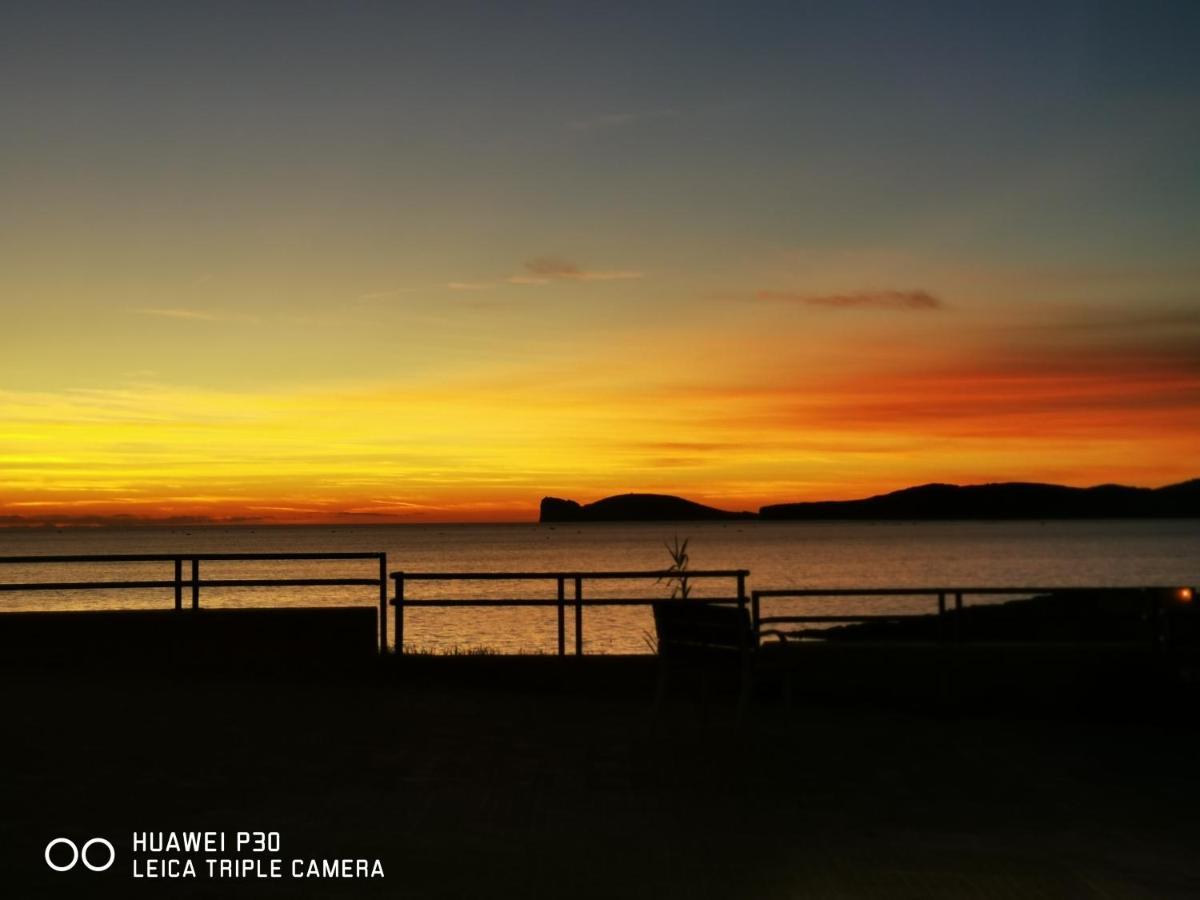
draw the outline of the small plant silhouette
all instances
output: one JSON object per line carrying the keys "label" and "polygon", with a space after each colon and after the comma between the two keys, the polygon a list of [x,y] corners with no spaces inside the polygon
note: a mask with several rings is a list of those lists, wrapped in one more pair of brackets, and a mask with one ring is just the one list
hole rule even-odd
{"label": "small plant silhouette", "polygon": [[[665,575],[656,580],[656,584],[667,584],[671,587],[670,599],[689,599],[691,587],[686,574],[689,560],[687,551],[688,541],[687,537],[681,542],[676,534],[671,543],[663,542],[672,560],[672,564]],[[643,630],[643,640],[652,653],[657,653],[659,649],[656,635]]]}
{"label": "small plant silhouette", "polygon": [[659,579],[658,583],[665,583],[671,586],[671,599],[688,599],[690,595],[690,586],[686,572],[689,560],[687,550],[689,539],[685,538],[681,543],[676,535],[671,543],[663,542],[672,560],[672,564],[667,575]]}

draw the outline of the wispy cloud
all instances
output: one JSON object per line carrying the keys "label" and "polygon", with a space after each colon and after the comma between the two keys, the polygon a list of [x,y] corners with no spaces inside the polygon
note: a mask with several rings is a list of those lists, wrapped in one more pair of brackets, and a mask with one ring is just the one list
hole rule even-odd
{"label": "wispy cloud", "polygon": [[445,285],[448,289],[460,291],[476,291],[489,290],[495,287],[495,282],[450,282]]}
{"label": "wispy cloud", "polygon": [[243,314],[220,311],[183,308],[134,308],[129,311],[135,314],[156,317],[193,321],[216,322],[250,322],[257,321],[256,317]]}
{"label": "wispy cloud", "polygon": [[575,262],[557,256],[546,256],[528,260],[523,265],[523,272],[509,277],[508,282],[514,284],[536,285],[549,283],[553,281],[606,281],[639,279],[644,277],[644,272],[633,270],[595,270],[587,269]]}
{"label": "wispy cloud", "polygon": [[762,301],[798,303],[809,305],[843,309],[863,308],[897,310],[942,310],[946,306],[939,297],[925,290],[894,290],[863,291],[839,294],[813,295],[796,292],[761,290],[755,296]]}

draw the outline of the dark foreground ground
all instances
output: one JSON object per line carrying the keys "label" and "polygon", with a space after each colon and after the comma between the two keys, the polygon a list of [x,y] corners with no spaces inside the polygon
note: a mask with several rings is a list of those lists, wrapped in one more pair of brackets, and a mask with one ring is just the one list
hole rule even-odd
{"label": "dark foreground ground", "polygon": [[[289,678],[128,671],[103,677],[20,670],[4,672],[2,894],[9,897],[317,897],[1058,898],[1164,898],[1200,896],[1200,763],[1195,695],[1132,681],[1126,690],[1064,688],[1021,698],[1000,691],[974,697],[930,686],[924,675],[905,687],[898,666],[876,662],[863,690],[839,691],[842,675],[816,667],[800,681],[790,710],[768,684],[736,729],[732,696],[677,689],[654,719],[652,660],[465,659],[395,660],[352,676]],[[363,857],[382,861],[384,880],[134,880],[131,876],[130,834],[188,829],[279,831],[282,858]],[[117,845],[117,863],[106,873],[54,873],[41,860],[46,842],[61,835],[81,842],[99,834]]]}

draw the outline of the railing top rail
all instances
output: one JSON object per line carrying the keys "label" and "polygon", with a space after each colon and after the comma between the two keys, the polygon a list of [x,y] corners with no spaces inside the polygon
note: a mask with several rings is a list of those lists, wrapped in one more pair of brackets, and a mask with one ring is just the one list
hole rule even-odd
{"label": "railing top rail", "polygon": [[605,579],[616,580],[620,579],[627,580],[650,578],[674,578],[682,575],[688,579],[701,578],[729,578],[749,575],[749,570],[690,570],[682,573],[670,570],[628,571],[552,571],[530,572],[415,572],[397,571],[390,574],[391,579],[452,581],[467,580],[534,580],[581,579],[596,580]]}
{"label": "railing top rail", "polygon": [[91,562],[160,562],[180,560],[219,561],[290,560],[334,560],[365,559],[379,560],[387,557],[384,552],[343,552],[321,553],[300,552],[296,553],[184,553],[30,556],[0,556],[0,564],[78,563]]}
{"label": "railing top rail", "polygon": [[289,578],[267,579],[196,579],[184,578],[180,580],[144,580],[65,582],[22,582],[0,583],[0,592],[49,591],[170,588],[175,587],[189,588],[196,586],[207,588],[246,587],[376,586],[380,584],[379,578]]}
{"label": "railing top rail", "polygon": [[[431,600],[415,599],[393,600],[392,605],[402,605],[407,608],[425,608],[466,609],[476,607],[500,607],[557,608],[561,603],[556,599],[534,598],[474,598],[470,599],[443,599]],[[698,603],[733,605],[742,602],[736,597],[726,597],[704,598],[703,600],[674,598],[623,597],[619,598],[581,598],[580,603],[585,607],[625,607],[662,605],[694,605]],[[569,606],[575,606],[574,598],[564,601]]]}
{"label": "railing top rail", "polygon": [[806,597],[932,595],[940,594],[1001,595],[1043,593],[1094,593],[1098,591],[1165,590],[1176,590],[1180,585],[1161,586],[1131,585],[1127,586],[1045,586],[1023,587],[962,587],[958,586],[940,587],[854,588],[757,589],[751,592],[752,596],[763,598],[774,597]]}

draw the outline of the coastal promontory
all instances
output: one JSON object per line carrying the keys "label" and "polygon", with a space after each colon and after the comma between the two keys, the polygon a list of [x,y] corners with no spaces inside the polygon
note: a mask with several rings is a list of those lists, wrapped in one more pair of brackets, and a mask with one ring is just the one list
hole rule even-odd
{"label": "coastal promontory", "polygon": [[567,522],[768,520],[967,520],[1145,518],[1200,518],[1200,478],[1158,488],[1132,487],[1112,484],[1083,488],[1049,484],[1012,482],[975,485],[927,484],[856,500],[787,503],[763,506],[758,513],[727,511],[671,495],[627,493],[584,504],[568,499],[546,497],[541,500],[539,521],[544,523]]}
{"label": "coastal promontory", "polygon": [[668,521],[704,521],[750,519],[756,516],[751,512],[730,512],[669,495],[629,493],[605,498],[596,502],[582,505],[574,501],[551,497],[542,498],[540,509],[540,523],[566,522]]}

